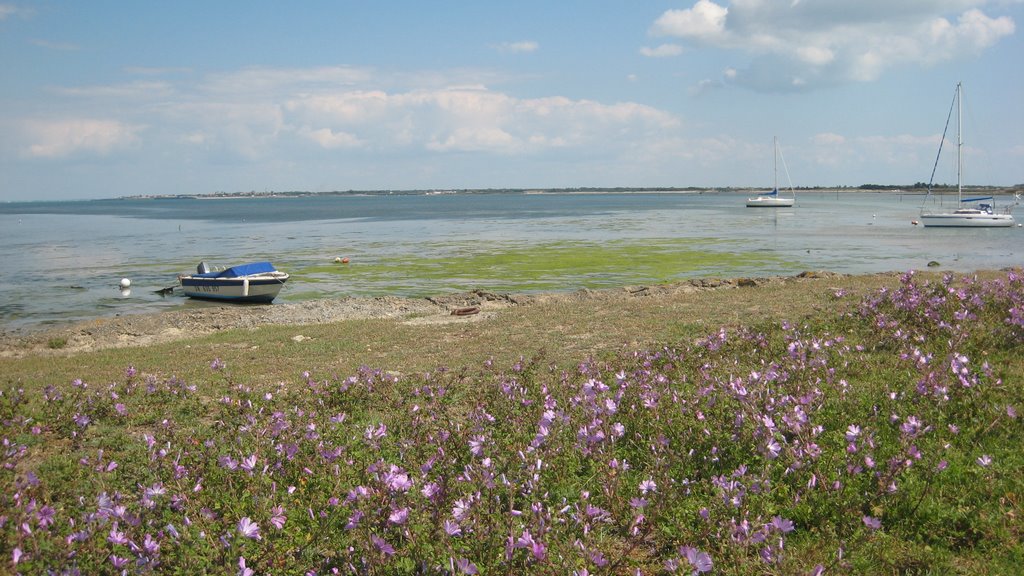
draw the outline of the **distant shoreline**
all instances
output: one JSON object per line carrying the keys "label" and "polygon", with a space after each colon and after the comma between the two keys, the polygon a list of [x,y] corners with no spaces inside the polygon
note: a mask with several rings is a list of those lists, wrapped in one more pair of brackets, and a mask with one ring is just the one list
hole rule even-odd
{"label": "distant shoreline", "polygon": [[[302,191],[230,192],[217,192],[194,194],[159,194],[123,196],[114,199],[121,200],[176,199],[189,200],[214,200],[319,197],[408,196],[475,195],[509,194],[538,195],[634,194],[748,194],[768,187],[690,187],[608,188],[604,187],[584,188],[516,188],[494,189],[422,189],[400,190],[358,190],[315,192]],[[794,191],[801,193],[863,193],[917,195],[924,196],[929,190],[918,185],[906,186],[887,186],[863,185],[859,187],[792,187]],[[993,195],[1012,195],[1024,193],[1024,185],[1004,186],[979,186],[964,186],[965,193],[983,193]],[[953,195],[957,193],[956,187],[951,185],[937,185],[932,188],[931,193],[937,196]]]}

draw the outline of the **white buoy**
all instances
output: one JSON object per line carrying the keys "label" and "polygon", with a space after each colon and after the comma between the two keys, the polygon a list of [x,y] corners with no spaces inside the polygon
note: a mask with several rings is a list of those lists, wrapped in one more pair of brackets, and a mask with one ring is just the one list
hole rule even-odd
{"label": "white buoy", "polygon": [[125,289],[129,288],[131,286],[131,282],[130,279],[126,278],[122,278],[120,281],[120,288]]}

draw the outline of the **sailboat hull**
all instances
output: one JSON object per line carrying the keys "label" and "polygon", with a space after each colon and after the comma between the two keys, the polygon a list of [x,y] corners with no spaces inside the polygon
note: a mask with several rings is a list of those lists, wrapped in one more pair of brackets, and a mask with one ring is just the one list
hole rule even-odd
{"label": "sailboat hull", "polygon": [[924,214],[920,216],[920,223],[926,227],[1010,227],[1014,225],[1014,217],[1009,214],[990,214],[984,212],[968,214],[948,213],[936,214]]}
{"label": "sailboat hull", "polygon": [[747,207],[762,207],[769,208],[790,207],[794,206],[795,199],[791,198],[783,198],[759,196],[755,198],[748,198],[746,204]]}

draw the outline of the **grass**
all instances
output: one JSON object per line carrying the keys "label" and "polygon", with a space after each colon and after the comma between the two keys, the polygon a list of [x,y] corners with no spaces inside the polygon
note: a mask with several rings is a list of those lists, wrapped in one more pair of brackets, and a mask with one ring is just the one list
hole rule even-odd
{"label": "grass", "polygon": [[63,337],[53,337],[48,340],[47,344],[48,348],[53,349],[60,349],[64,348],[67,344],[67,339]]}
{"label": "grass", "polygon": [[621,299],[564,299],[508,310],[493,319],[438,325],[375,321],[229,331],[184,343],[4,360],[0,418],[4,441],[0,541],[8,571],[156,572],[313,573],[688,573],[761,574],[824,573],[1013,573],[1022,558],[1023,426],[1016,412],[1023,407],[1024,280],[1011,271],[979,279],[920,275],[790,280],[757,287]]}

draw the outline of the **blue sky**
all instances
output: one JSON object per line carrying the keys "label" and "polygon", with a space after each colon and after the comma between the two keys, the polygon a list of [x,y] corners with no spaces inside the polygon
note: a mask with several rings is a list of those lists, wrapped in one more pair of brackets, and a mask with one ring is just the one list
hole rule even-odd
{"label": "blue sky", "polygon": [[[964,83],[965,181],[997,185],[1024,183],[1024,0],[595,0],[490,2],[448,1],[161,2],[0,0],[0,200],[36,200],[245,191],[595,187],[768,187],[772,177],[772,137],[778,136],[793,186],[828,186],[927,182],[957,80]],[[955,181],[955,169],[943,162],[936,180]]]}

